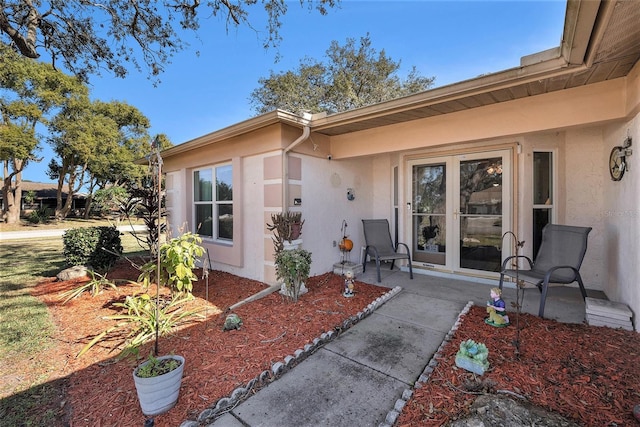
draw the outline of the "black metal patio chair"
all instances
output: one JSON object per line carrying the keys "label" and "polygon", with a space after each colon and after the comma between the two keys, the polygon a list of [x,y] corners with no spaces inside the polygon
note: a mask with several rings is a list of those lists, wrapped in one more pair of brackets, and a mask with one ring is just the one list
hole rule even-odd
{"label": "black metal patio chair", "polygon": [[[499,288],[502,289],[505,276],[518,279],[535,285],[541,293],[539,312],[539,317],[543,317],[549,284],[569,284],[577,281],[584,301],[588,297],[579,271],[587,249],[588,234],[593,228],[551,224],[547,224],[542,231],[542,240],[535,261],[524,255],[515,255],[506,258],[502,265]],[[525,258],[529,265],[529,270],[507,268],[513,260],[519,258]]]}
{"label": "black metal patio chair", "polygon": [[[362,219],[366,246],[363,262],[363,272],[365,272],[367,256],[375,259],[377,271],[377,281],[381,283],[380,266],[380,261],[391,261],[391,271],[394,268],[395,260],[404,259],[408,260],[408,264],[411,280],[413,276],[410,251],[407,245],[403,243],[396,243],[394,246],[390,232],[389,223],[387,219]],[[400,246],[404,247],[405,252],[397,252]]]}

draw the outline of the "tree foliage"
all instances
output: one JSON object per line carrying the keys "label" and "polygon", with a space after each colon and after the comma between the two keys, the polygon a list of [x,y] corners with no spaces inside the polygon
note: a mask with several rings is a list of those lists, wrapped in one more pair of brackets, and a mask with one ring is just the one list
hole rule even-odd
{"label": "tree foliage", "polygon": [[397,98],[428,89],[434,83],[434,77],[421,77],[414,66],[405,79],[399,77],[400,62],[396,62],[386,55],[384,50],[377,52],[371,45],[371,40],[368,34],[361,38],[357,47],[355,39],[348,39],[343,47],[334,40],[326,52],[327,63],[308,58],[303,59],[296,70],[277,73],[271,71],[270,76],[259,80],[260,87],[254,90],[250,96],[250,101],[255,111],[260,114],[277,109],[287,110],[294,113],[308,112],[313,113],[323,112],[332,113],[341,112]]}
{"label": "tree foliage", "polygon": [[[86,80],[90,74],[99,74],[104,67],[119,77],[125,77],[130,66],[140,71],[144,64],[150,75],[157,76],[175,53],[185,48],[189,44],[183,39],[185,30],[196,32],[201,28],[201,18],[219,17],[225,21],[226,29],[242,26],[253,27],[248,15],[256,6],[257,0],[212,0],[205,2],[194,0],[108,0],[97,2],[86,0],[48,1],[18,0],[0,2],[0,44],[12,47],[23,56],[34,59],[45,55],[51,58],[53,65],[60,63],[66,70]],[[266,14],[266,32],[261,32],[262,42],[265,47],[277,46],[281,38],[279,32],[282,17],[287,13],[287,3],[283,0],[261,0],[262,6]],[[316,9],[322,14],[327,14],[327,8],[334,7],[339,0],[300,0],[300,4]]]}
{"label": "tree foliage", "polygon": [[[49,162],[49,177],[58,181],[56,218],[61,219],[67,216],[71,208],[72,197],[85,185],[89,185],[91,195],[96,187],[101,188],[108,183],[118,184],[120,180],[128,180],[141,174],[140,167],[133,163],[136,157],[142,157],[145,143],[150,139],[147,130],[150,126],[149,121],[141,112],[134,107],[122,102],[114,101],[107,103],[100,101],[90,101],[87,97],[66,105],[51,122],[49,127],[50,133],[49,141],[57,156]],[[68,195],[63,205],[62,192],[66,189]]]}
{"label": "tree foliage", "polygon": [[40,124],[47,124],[51,116],[66,103],[72,99],[86,95],[86,87],[77,79],[58,72],[50,65],[36,62],[17,55],[10,49],[0,43],[0,159],[3,163],[4,169],[3,197],[4,201],[3,215],[8,222],[18,222],[21,202],[21,173],[30,161],[36,161],[39,147],[39,138],[36,127]]}

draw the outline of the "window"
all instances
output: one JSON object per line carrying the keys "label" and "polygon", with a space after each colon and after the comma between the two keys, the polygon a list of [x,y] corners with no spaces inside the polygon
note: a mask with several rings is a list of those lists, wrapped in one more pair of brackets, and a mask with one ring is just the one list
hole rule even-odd
{"label": "window", "polygon": [[194,231],[203,237],[210,237],[217,240],[229,242],[233,241],[233,203],[232,180],[232,165],[222,165],[214,167],[201,169],[194,171],[193,178],[194,190],[193,194],[194,206]]}
{"label": "window", "polygon": [[553,190],[554,175],[553,152],[533,152],[533,159],[533,256],[537,255],[538,250],[541,243],[542,234],[542,230],[546,224],[553,222],[554,195]]}

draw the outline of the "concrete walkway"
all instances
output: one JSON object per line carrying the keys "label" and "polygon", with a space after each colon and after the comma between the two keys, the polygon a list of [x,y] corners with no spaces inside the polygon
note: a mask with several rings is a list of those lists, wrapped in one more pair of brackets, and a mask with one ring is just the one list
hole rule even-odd
{"label": "concrete walkway", "polygon": [[[498,283],[480,283],[416,274],[411,281],[406,273],[395,270],[391,273],[385,265],[381,285],[390,288],[402,288],[372,313],[336,338],[323,346],[288,372],[212,422],[203,419],[201,424],[186,422],[182,426],[199,425],[210,425],[218,427],[299,426],[390,426],[411,392],[412,387],[439,348],[461,312],[470,301],[483,306],[489,298],[490,288]],[[581,323],[585,316],[584,304],[577,288],[555,288],[549,291],[545,315],[563,322]],[[523,311],[537,314],[540,293],[535,289],[526,290]],[[370,265],[365,273],[356,277],[360,281],[375,284],[375,265]],[[505,289],[503,296],[508,305],[515,297],[515,289]],[[603,298],[601,293],[589,292],[590,296]]]}

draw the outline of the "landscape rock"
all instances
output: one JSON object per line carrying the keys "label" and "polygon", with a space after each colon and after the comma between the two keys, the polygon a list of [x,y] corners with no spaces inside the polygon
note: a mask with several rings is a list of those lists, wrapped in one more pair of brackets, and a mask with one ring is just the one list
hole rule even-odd
{"label": "landscape rock", "polygon": [[91,268],[87,266],[74,266],[61,271],[58,273],[56,277],[58,281],[66,281],[86,277],[90,274]]}

